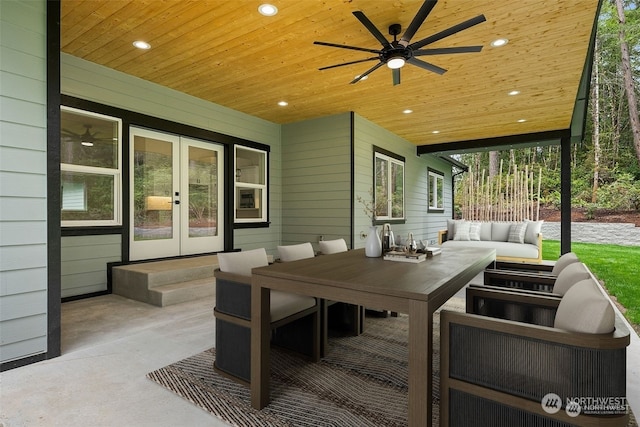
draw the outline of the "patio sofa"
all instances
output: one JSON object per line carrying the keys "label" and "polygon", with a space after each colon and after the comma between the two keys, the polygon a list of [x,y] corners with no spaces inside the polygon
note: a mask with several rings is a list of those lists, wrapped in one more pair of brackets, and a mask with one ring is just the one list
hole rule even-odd
{"label": "patio sofa", "polygon": [[448,220],[447,229],[439,231],[439,244],[443,247],[464,247],[469,246],[491,248],[496,249],[496,261],[503,261],[529,263],[542,263],[542,236],[541,231],[542,221],[524,221],[516,222],[498,221],[482,222],[459,220]]}

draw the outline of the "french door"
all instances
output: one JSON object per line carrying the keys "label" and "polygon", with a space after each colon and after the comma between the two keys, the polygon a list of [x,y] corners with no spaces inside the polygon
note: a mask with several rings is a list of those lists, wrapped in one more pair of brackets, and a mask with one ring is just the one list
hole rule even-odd
{"label": "french door", "polygon": [[130,260],[137,260],[211,252],[223,250],[224,238],[223,231],[223,146],[166,133],[131,127],[130,135]]}

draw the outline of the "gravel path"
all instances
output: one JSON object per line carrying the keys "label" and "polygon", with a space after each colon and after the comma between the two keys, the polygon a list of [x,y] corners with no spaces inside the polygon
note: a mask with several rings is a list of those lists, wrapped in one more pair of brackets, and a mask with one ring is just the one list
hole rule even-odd
{"label": "gravel path", "polygon": [[[636,227],[633,223],[599,223],[573,222],[571,232],[571,240],[575,242],[600,243],[614,244],[630,246],[640,246],[640,227]],[[553,240],[560,240],[560,222],[548,222],[544,221],[541,231],[544,239]]]}

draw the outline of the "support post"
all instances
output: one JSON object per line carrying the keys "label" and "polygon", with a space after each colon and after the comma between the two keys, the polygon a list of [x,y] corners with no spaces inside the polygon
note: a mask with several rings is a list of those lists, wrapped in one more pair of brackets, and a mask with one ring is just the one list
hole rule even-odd
{"label": "support post", "polygon": [[569,135],[566,135],[561,138],[561,251],[561,255],[571,251],[571,139]]}

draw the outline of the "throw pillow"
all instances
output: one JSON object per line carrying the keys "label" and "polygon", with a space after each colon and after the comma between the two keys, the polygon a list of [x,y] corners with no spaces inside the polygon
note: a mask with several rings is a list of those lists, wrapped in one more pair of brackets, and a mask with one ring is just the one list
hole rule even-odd
{"label": "throw pillow", "polygon": [[490,222],[481,222],[480,235],[480,240],[483,241],[491,241],[492,239],[492,223]]}
{"label": "throw pillow", "polygon": [[615,313],[610,302],[604,295],[592,278],[578,282],[572,286],[563,297],[558,307],[554,323],[555,328],[582,333],[601,334],[613,332],[615,325]]}
{"label": "throw pillow", "polygon": [[470,227],[471,223],[466,221],[461,221],[456,224],[455,231],[454,240],[457,241],[469,241],[470,239]]}
{"label": "throw pillow", "polygon": [[493,222],[491,226],[491,241],[505,242],[508,240],[509,230],[510,232],[510,227],[512,223],[508,222]]}
{"label": "throw pillow", "polygon": [[463,221],[461,220],[447,219],[447,240],[453,240],[455,235],[455,228],[457,224],[458,223]]}
{"label": "throw pillow", "polygon": [[527,225],[526,230],[524,241],[526,243],[537,245],[538,241],[538,236],[541,232],[541,228],[544,221],[535,221],[525,220]]}
{"label": "throw pillow", "polygon": [[471,241],[480,241],[481,239],[480,240],[481,223],[479,222],[472,222],[470,223],[469,232],[469,236]]}
{"label": "throw pillow", "polygon": [[514,243],[524,243],[524,238],[526,231],[527,223],[514,223],[516,224],[511,224],[507,241]]}

